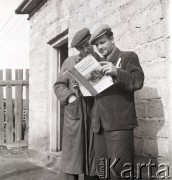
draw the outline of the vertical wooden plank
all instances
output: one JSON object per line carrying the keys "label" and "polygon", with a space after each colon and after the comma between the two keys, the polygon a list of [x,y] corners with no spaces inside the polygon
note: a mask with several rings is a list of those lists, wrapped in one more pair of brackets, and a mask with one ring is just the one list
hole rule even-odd
{"label": "vertical wooden plank", "polygon": [[[24,139],[27,140],[28,140],[28,136],[29,124],[29,85],[26,85],[26,111],[25,116],[26,124],[25,135]],[[29,80],[29,69],[26,69],[26,80]]]}
{"label": "vertical wooden plank", "polygon": [[[21,85],[16,85],[15,88],[15,141],[21,141],[22,139],[22,117],[23,111],[22,113],[23,107],[23,103],[22,99],[23,93],[23,86]],[[23,80],[23,70],[19,69],[21,70],[15,70],[15,79],[18,80]]]}
{"label": "vertical wooden plank", "polygon": [[[3,86],[0,86],[0,143],[3,144],[4,142],[4,131],[5,133],[4,124],[4,103],[3,90]],[[3,80],[3,70],[0,70],[0,80]]]}
{"label": "vertical wooden plank", "polygon": [[54,93],[53,90],[53,85],[57,80],[57,75],[60,69],[59,62],[59,60],[56,60],[60,58],[59,49],[58,51],[54,48],[49,49],[51,50],[50,69],[50,73],[49,82],[48,86],[50,87],[50,97],[49,106],[50,114],[49,112],[50,126],[50,151],[55,152],[61,148],[58,145],[58,139],[59,135],[58,128],[58,118],[59,112],[58,114],[59,104],[57,98]]}
{"label": "vertical wooden plank", "polygon": [[[12,106],[13,108],[12,103],[12,86],[8,85],[6,87],[6,112],[5,116],[6,126],[6,142],[8,143],[12,143],[13,141],[13,115]],[[12,70],[10,69],[6,69],[5,74],[6,72],[6,80],[12,80]]]}

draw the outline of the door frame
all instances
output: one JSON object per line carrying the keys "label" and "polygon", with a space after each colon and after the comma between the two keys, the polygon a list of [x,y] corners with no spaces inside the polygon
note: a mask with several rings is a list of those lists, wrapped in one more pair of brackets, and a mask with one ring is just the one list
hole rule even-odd
{"label": "door frame", "polygon": [[60,140],[61,132],[62,134],[60,127],[60,103],[54,93],[53,86],[57,79],[57,76],[60,71],[60,52],[59,47],[67,42],[68,42],[68,33],[64,33],[66,34],[61,35],[58,39],[51,44],[51,48],[50,53],[51,54],[50,61],[50,105],[49,110],[50,110],[49,114],[50,124],[50,151],[52,152],[56,152],[61,150],[61,145]]}

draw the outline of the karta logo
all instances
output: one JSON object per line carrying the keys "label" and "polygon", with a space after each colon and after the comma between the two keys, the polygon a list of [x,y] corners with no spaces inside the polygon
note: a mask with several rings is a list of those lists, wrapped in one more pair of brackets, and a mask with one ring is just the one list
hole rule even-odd
{"label": "karta logo", "polygon": [[[169,175],[169,167],[167,164],[163,163],[158,164],[158,165],[152,162],[152,159],[150,159],[148,163],[139,163],[135,164],[135,168],[134,165],[130,163],[126,163],[122,165],[122,168],[119,173],[117,166],[120,162],[120,159],[116,159],[116,157],[112,162],[112,159],[102,158],[100,158],[99,161],[99,178],[108,179],[110,179],[112,174],[117,178],[120,179],[131,179],[129,178],[136,179],[142,179],[143,171],[143,167],[146,171],[147,177],[145,178],[152,179],[156,179],[154,178],[163,179],[171,179],[171,177]],[[153,168],[156,168],[156,173],[155,171],[153,175]]]}

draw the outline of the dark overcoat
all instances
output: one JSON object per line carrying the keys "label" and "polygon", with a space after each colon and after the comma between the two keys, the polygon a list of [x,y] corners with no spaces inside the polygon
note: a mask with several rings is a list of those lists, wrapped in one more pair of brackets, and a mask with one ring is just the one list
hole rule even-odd
{"label": "dark overcoat", "polygon": [[104,130],[107,131],[119,130],[132,129],[137,126],[137,122],[136,115],[134,97],[134,92],[142,88],[144,80],[144,74],[137,55],[136,53],[129,51],[121,51],[115,47],[111,53],[107,58],[108,62],[112,62],[115,66],[120,58],[121,60],[119,67],[117,70],[117,77],[112,77],[114,81],[114,85],[104,91],[95,97],[96,101],[95,100],[94,115],[94,132],[98,132],[100,128],[100,124],[102,124]]}
{"label": "dark overcoat", "polygon": [[63,172],[71,174],[80,174],[84,173],[91,176],[95,175],[94,152],[93,135],[93,131],[91,127],[92,122],[91,117],[91,113],[94,102],[93,97],[85,97],[79,96],[77,100],[72,103],[68,104],[68,97],[73,94],[77,95],[78,94],[71,84],[74,79],[70,74],[65,71],[71,68],[82,59],[81,54],[73,56],[66,59],[62,66],[60,74],[58,75],[58,79],[54,86],[54,91],[61,103],[65,105],[64,112],[64,119],[63,132],[62,147],[61,168]]}

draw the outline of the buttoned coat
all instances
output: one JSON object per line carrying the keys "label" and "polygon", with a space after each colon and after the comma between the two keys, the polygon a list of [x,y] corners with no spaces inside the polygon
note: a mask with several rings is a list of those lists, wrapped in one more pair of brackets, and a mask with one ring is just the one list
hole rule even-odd
{"label": "buttoned coat", "polygon": [[117,77],[113,77],[114,85],[113,85],[95,97],[94,116],[94,133],[98,133],[100,129],[100,125],[102,125],[103,129],[106,131],[132,129],[138,125],[137,123],[135,107],[134,96],[134,92],[142,88],[144,80],[144,74],[140,64],[139,59],[136,53],[131,51],[120,51],[116,46],[108,57],[107,60],[115,65],[121,57],[121,61],[117,70]]}
{"label": "buttoned coat", "polygon": [[[59,75],[58,76],[57,81],[54,85],[54,89],[55,93],[62,104],[64,104],[64,119],[63,132],[62,149],[61,166],[61,170],[66,173],[73,174],[80,174],[84,173],[91,176],[95,175],[94,155],[93,132],[91,128],[92,121],[91,116],[92,109],[94,102],[93,97],[78,97],[77,100],[72,103],[68,104],[68,100],[69,96],[73,94],[77,95],[78,94],[71,84],[74,78],[66,71],[71,68],[82,59],[81,54],[67,58],[63,64]],[[98,57],[95,53],[94,56]]]}

